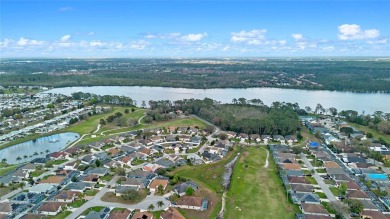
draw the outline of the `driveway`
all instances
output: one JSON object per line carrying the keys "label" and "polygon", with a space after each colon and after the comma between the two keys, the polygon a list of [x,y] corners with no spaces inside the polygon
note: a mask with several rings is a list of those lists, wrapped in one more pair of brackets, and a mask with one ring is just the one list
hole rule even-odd
{"label": "driveway", "polygon": [[[317,182],[320,187],[327,197],[329,201],[337,201],[336,197],[333,194],[330,190],[328,186],[325,183],[322,177],[320,177],[318,173],[315,171],[313,176],[314,178]],[[309,170],[314,170],[314,168],[310,162],[305,155],[306,154],[301,153],[300,155],[302,160],[303,160],[305,164]]]}
{"label": "driveway", "polygon": [[[108,185],[113,186],[120,176],[116,176],[111,179],[109,183],[96,194],[93,199],[90,200],[70,214],[67,218],[71,218],[72,219],[76,218],[82,213],[86,210],[91,207],[97,206],[101,206],[117,208],[128,208],[132,210],[136,209],[147,210],[148,206],[151,204],[153,204],[155,208],[154,210],[162,210],[168,207],[170,203],[170,201],[165,198],[170,196],[169,192],[167,195],[161,196],[157,196],[151,195],[146,197],[142,202],[135,204],[126,204],[109,202],[105,202],[101,200],[102,196],[109,191]],[[164,205],[160,208],[159,209],[156,203],[159,201],[163,201]]]}

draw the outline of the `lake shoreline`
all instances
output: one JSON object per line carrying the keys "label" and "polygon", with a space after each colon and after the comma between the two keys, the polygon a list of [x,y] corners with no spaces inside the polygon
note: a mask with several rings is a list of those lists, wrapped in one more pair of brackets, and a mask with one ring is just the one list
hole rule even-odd
{"label": "lake shoreline", "polygon": [[353,110],[359,113],[363,112],[372,114],[376,111],[390,112],[390,105],[385,103],[390,103],[390,93],[361,93],[345,91],[311,90],[283,88],[266,87],[244,88],[221,88],[199,89],[184,88],[164,87],[142,86],[80,86],[78,87],[70,87],[54,88],[41,93],[50,93],[61,94],[69,96],[73,93],[78,92],[89,93],[99,95],[113,95],[130,97],[140,105],[144,100],[146,104],[151,100],[157,101],[160,100],[168,100],[172,101],[187,99],[201,99],[208,98],[225,103],[231,103],[234,98],[260,99],[267,105],[271,105],[272,103],[277,101],[281,102],[298,103],[301,108],[308,106],[315,108],[318,102],[327,109],[334,106],[338,111],[345,110]]}

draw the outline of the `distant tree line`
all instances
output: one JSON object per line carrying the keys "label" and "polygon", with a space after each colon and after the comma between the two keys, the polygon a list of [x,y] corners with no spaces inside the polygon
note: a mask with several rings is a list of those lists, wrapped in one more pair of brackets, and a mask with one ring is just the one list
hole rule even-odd
{"label": "distant tree line", "polygon": [[299,108],[298,104],[293,104],[277,102],[274,102],[270,107],[262,104],[261,100],[246,100],[245,98],[241,98],[232,104],[223,104],[208,98],[202,100],[196,99],[185,99],[172,102],[167,100],[163,101],[150,101],[149,104],[153,114],[159,113],[165,115],[169,112],[179,110],[189,114],[195,114],[209,121],[225,130],[252,134],[268,134],[273,135],[278,134],[282,135],[295,134],[301,127],[301,123],[298,116],[298,113],[306,113],[305,111]]}
{"label": "distant tree line", "polygon": [[108,104],[112,105],[129,106],[134,106],[135,104],[133,100],[131,98],[123,96],[111,95],[102,95],[104,96],[93,94],[80,92],[76,92],[71,94],[73,99],[78,100],[88,100],[90,104]]}

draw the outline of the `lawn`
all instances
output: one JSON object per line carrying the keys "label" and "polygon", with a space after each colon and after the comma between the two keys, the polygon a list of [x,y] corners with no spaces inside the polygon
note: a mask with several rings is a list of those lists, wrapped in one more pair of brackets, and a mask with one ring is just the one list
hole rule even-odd
{"label": "lawn", "polygon": [[54,219],[63,219],[68,218],[66,217],[72,213],[71,211],[64,211],[55,216],[50,216],[47,218]]}
{"label": "lawn", "polygon": [[338,196],[342,195],[340,189],[336,187],[329,187],[330,191],[336,196]]}
{"label": "lawn", "polygon": [[113,177],[113,175],[108,175],[110,174],[103,176],[98,179],[109,182]]}
{"label": "lawn", "polygon": [[94,206],[96,207],[92,207],[90,208],[85,210],[81,215],[86,215],[91,211],[93,211],[98,212],[106,207],[102,206]]}
{"label": "lawn", "polygon": [[[176,174],[181,177],[193,180],[195,182],[201,187],[204,187],[203,191],[206,196],[211,200],[215,200],[207,212],[208,216],[202,218],[215,218],[219,212],[221,205],[221,200],[223,191],[222,182],[222,175],[224,171],[224,166],[234,158],[238,151],[238,148],[234,148],[234,151],[230,152],[225,159],[221,160],[221,161],[209,164],[205,164],[194,166],[188,166],[188,165],[176,168],[174,171],[167,173],[172,176]],[[195,211],[189,210],[179,210],[188,218],[199,218],[199,214]]]}
{"label": "lawn", "polygon": [[318,198],[325,199],[328,197],[323,193],[321,192],[316,192],[315,194],[316,194],[320,197]]}
{"label": "lawn", "polygon": [[0,188],[0,197],[1,197],[11,192],[11,187],[9,186],[10,187],[6,187]]}
{"label": "lawn", "polygon": [[222,181],[222,175],[224,171],[224,165],[233,159],[238,150],[235,148],[234,152],[230,152],[226,158],[218,162],[213,163],[209,164],[205,164],[194,166],[190,166],[186,165],[175,169],[173,172],[169,173],[171,175],[177,174],[178,176],[194,180],[200,182],[204,183],[208,188],[215,192],[223,192],[223,188],[221,183]]}
{"label": "lawn", "polygon": [[74,208],[78,208],[82,206],[82,205],[87,201],[83,199],[81,200],[76,200],[68,205],[69,206]]}
{"label": "lawn", "polygon": [[32,177],[37,177],[46,172],[46,170],[36,170],[30,173],[31,178]]}
{"label": "lawn", "polygon": [[276,166],[271,157],[270,158],[268,168],[264,168],[266,157],[266,151],[258,147],[246,147],[241,154],[239,159],[236,164],[232,178],[231,186],[227,194],[226,205],[226,210],[224,218],[280,218],[295,218],[295,213],[300,213],[298,206],[291,203],[287,200],[286,193],[282,184],[282,181],[277,173]]}
{"label": "lawn", "polygon": [[46,165],[59,165],[64,164],[62,163],[69,161],[66,159],[61,159],[59,160],[51,160],[46,163]]}
{"label": "lawn", "polygon": [[99,191],[100,190],[93,189],[91,190],[87,190],[83,193],[87,196],[95,196]]}
{"label": "lawn", "polygon": [[307,180],[312,184],[317,184],[317,182],[314,178],[309,176],[305,176],[306,181]]}
{"label": "lawn", "polygon": [[[136,112],[127,114],[124,113],[125,109],[131,109],[131,107],[124,107],[114,106],[112,110],[106,113],[99,114],[92,116],[81,122],[74,124],[67,128],[62,131],[67,132],[75,132],[81,135],[91,133],[95,131],[97,127],[100,122],[100,119],[104,119],[111,115],[115,114],[117,112],[121,112],[125,118],[137,118],[137,119],[143,115],[144,111],[143,109],[140,109]],[[116,127],[112,124],[107,124],[106,126],[102,126],[100,131],[102,131]]]}
{"label": "lawn", "polygon": [[178,127],[182,126],[186,127],[191,126],[197,126],[201,129],[205,128],[208,126],[203,122],[194,117],[190,117],[188,118],[184,118],[169,120],[170,121],[156,122],[151,124],[151,128],[156,127],[168,127],[173,126]]}
{"label": "lawn", "polygon": [[9,172],[16,169],[17,167],[17,165],[9,165],[9,166],[1,168],[0,169],[0,176],[4,176],[5,175]]}
{"label": "lawn", "polygon": [[140,202],[146,198],[147,194],[147,190],[139,190],[138,192],[139,196],[140,197],[135,200],[125,200],[120,196],[116,196],[114,192],[108,192],[103,195],[101,199],[102,201],[109,202],[119,203],[126,204],[135,204]]}
{"label": "lawn", "polygon": [[371,133],[372,133],[374,138],[377,139],[381,138],[385,140],[388,143],[390,143],[390,135],[387,135],[379,132],[366,126],[360,125],[353,123],[348,123],[348,124],[357,129],[366,133],[370,132]]}

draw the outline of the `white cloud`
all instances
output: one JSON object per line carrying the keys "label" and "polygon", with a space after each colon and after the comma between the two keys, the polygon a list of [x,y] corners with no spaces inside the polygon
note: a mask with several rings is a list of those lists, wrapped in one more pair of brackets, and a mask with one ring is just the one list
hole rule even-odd
{"label": "white cloud", "polygon": [[70,40],[71,36],[72,35],[65,35],[61,37],[60,40],[62,42],[66,42]]}
{"label": "white cloud", "polygon": [[230,48],[230,46],[226,46],[221,50],[224,51],[228,51]]}
{"label": "white cloud", "polygon": [[138,50],[144,50],[149,43],[147,41],[143,40],[138,40],[140,41],[134,41],[130,43],[130,48]]}
{"label": "white cloud", "polygon": [[387,44],[388,42],[388,38],[382,38],[384,39],[370,40],[366,42],[369,44]]}
{"label": "white cloud", "polygon": [[187,41],[191,42],[200,41],[205,37],[207,36],[207,33],[201,33],[199,34],[189,34],[181,36],[180,39],[182,41]]}
{"label": "white cloud", "polygon": [[7,39],[5,39],[2,41],[0,41],[0,47],[5,48],[9,46],[13,41],[6,38]]}
{"label": "white cloud", "polygon": [[339,32],[338,37],[341,40],[356,40],[369,39],[373,39],[379,37],[380,33],[380,31],[376,29],[371,29],[363,30],[359,25],[355,24],[344,24],[337,27]]}
{"label": "white cloud", "polygon": [[172,32],[174,33],[160,34],[148,34],[144,36],[144,38],[151,39],[162,39],[179,41],[186,42],[195,42],[200,41],[206,37],[207,37],[208,34],[206,33],[197,33],[183,34],[179,32]]}
{"label": "white cloud", "polygon": [[327,51],[331,51],[335,50],[335,47],[333,46],[325,46],[327,47],[323,47],[322,50]]}
{"label": "white cloud", "polygon": [[92,40],[89,44],[90,46],[95,47],[100,47],[106,45],[106,43],[101,41],[95,40],[93,42]]}
{"label": "white cloud", "polygon": [[303,35],[298,33],[294,33],[290,35],[292,36],[291,37],[295,40],[302,40],[303,39]]}
{"label": "white cloud", "polygon": [[95,34],[95,33],[91,31],[92,32],[89,32],[86,34],[91,36]]}
{"label": "white cloud", "polygon": [[21,37],[16,43],[16,45],[20,47],[29,46],[40,46],[44,45],[45,42],[43,41],[27,39],[28,38]]}
{"label": "white cloud", "polygon": [[264,43],[265,37],[266,32],[267,34],[267,30],[265,29],[253,29],[255,30],[248,31],[232,32],[231,35],[231,41],[234,42],[240,42],[244,43],[257,45],[263,43]]}

